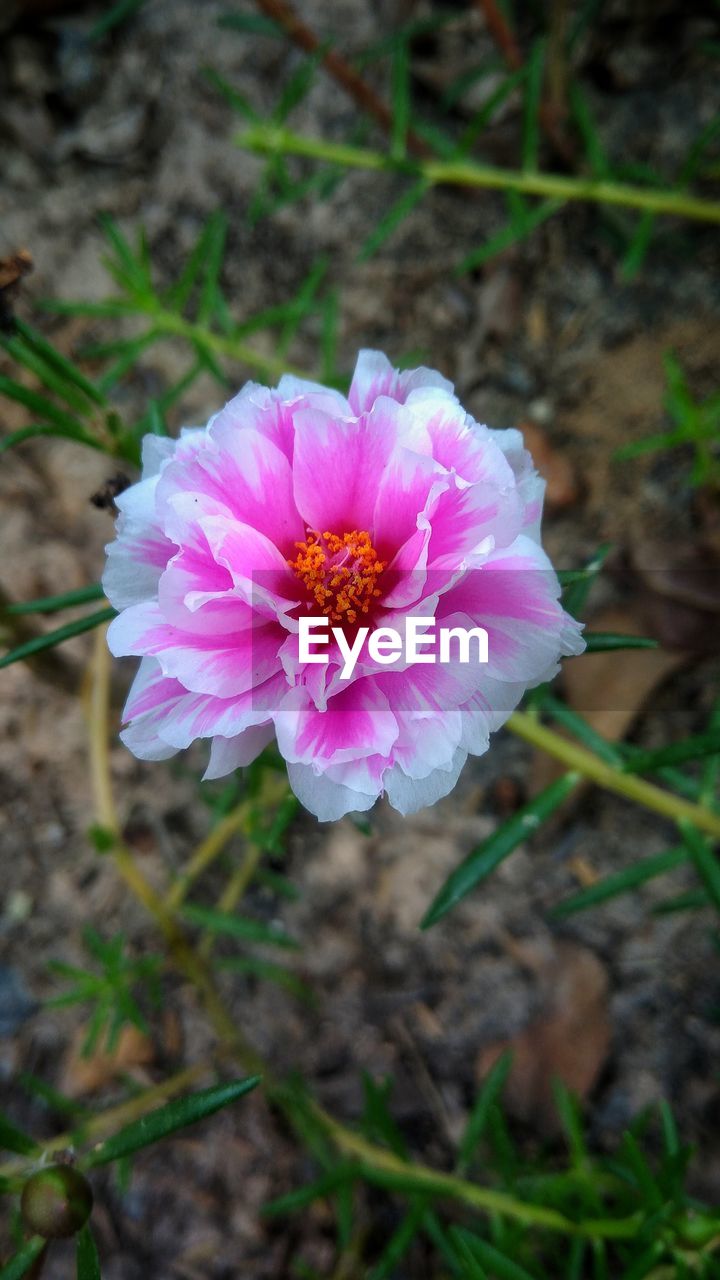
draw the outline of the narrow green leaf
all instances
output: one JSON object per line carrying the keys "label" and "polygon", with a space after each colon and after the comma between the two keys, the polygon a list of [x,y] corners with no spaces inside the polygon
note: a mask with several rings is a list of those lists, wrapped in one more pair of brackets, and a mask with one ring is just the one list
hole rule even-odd
{"label": "narrow green leaf", "polygon": [[95,584],[54,596],[39,598],[33,601],[19,602],[0,608],[0,611],[10,615],[21,615],[33,613],[50,613],[102,599],[104,598],[104,592],[101,584]]}
{"label": "narrow green leaf", "polygon": [[0,377],[0,394],[22,405],[34,414],[59,428],[66,434],[76,437],[83,437],[85,433],[82,424],[67,412],[42,395],[1,374]]}
{"label": "narrow green leaf", "polygon": [[673,1158],[679,1155],[681,1146],[676,1124],[670,1107],[666,1100],[662,1099],[659,1106],[665,1150],[668,1156]]}
{"label": "narrow green leaf", "polygon": [[455,269],[456,274],[463,274],[480,266],[499,253],[530,234],[534,229],[557,212],[565,202],[557,198],[549,198],[540,202],[528,212],[521,226],[512,222],[504,227],[481,246],[464,257]]}
{"label": "narrow green leaf", "polygon": [[0,1280],[19,1280],[26,1275],[32,1265],[39,1257],[48,1243],[42,1238],[36,1236],[27,1242],[4,1266],[0,1267]]}
{"label": "narrow green leaf", "polygon": [[411,112],[410,83],[410,64],[408,44],[404,39],[398,39],[394,46],[392,60],[391,91],[392,113],[392,125],[390,137],[390,154],[396,160],[402,160],[407,152],[407,136]]}
{"label": "narrow green leaf", "polygon": [[[60,431],[56,428],[41,424],[33,424],[25,428],[22,428],[12,432],[6,436],[0,438],[0,454],[6,452],[27,440],[44,436],[59,438],[67,438],[67,433]],[[75,439],[74,434],[71,438]]]}
{"label": "narrow green leaf", "polygon": [[215,211],[207,219],[187,260],[179,278],[166,295],[167,304],[179,312],[183,311],[202,273],[206,260],[209,247],[215,237],[218,220],[222,222],[223,216],[219,211]]}
{"label": "narrow green leaf", "polygon": [[85,1162],[86,1168],[93,1168],[125,1157],[215,1113],[236,1101],[255,1088],[260,1082],[261,1077],[255,1076],[242,1080],[220,1084],[173,1101],[130,1124],[92,1150]]}
{"label": "narrow green leaf", "polygon": [[456,1172],[462,1176],[467,1172],[477,1147],[485,1131],[491,1108],[498,1102],[512,1066],[512,1051],[506,1050],[494,1064],[479,1091],[460,1143],[456,1168]]}
{"label": "narrow green leaf", "polygon": [[455,1251],[457,1261],[461,1267],[461,1274],[464,1280],[493,1280],[484,1269],[475,1255],[470,1249],[466,1241],[456,1235],[457,1229],[451,1227],[449,1232]]}
{"label": "narrow green leaf", "polygon": [[133,369],[140,355],[162,336],[161,331],[156,328],[152,327],[143,334],[128,340],[124,343],[124,347],[117,359],[98,379],[98,385],[104,393],[111,391],[129,370]]}
{"label": "narrow green leaf", "polygon": [[282,326],[277,345],[278,351],[284,355],[297,332],[302,321],[310,312],[313,307],[318,291],[327,272],[328,262],[326,258],[320,257],[314,264],[287,310],[287,314]]}
{"label": "narrow green leaf", "polygon": [[126,21],[142,6],[145,0],[119,0],[95,22],[88,35],[90,41],[98,40],[102,38],[117,26]]}
{"label": "narrow green leaf", "polygon": [[59,1115],[65,1115],[77,1120],[88,1113],[84,1105],[74,1099],[70,1099],[53,1087],[31,1073],[23,1072],[18,1077],[19,1082],[25,1091],[41,1101],[49,1109]]}
{"label": "narrow green leaf", "polygon": [[368,1273],[367,1280],[386,1280],[392,1276],[418,1234],[426,1212],[426,1201],[422,1198],[418,1198],[408,1211],[391,1237],[374,1267]]}
{"label": "narrow green leaf", "polygon": [[15,319],[15,330],[42,355],[45,361],[81,389],[87,397],[100,407],[104,407],[106,402],[104,398],[93,383],[77,367],[75,363],[63,355],[37,330],[21,320]]}
{"label": "narrow green leaf", "polygon": [[76,1245],[76,1274],[77,1280],[101,1280],[100,1262],[96,1245],[89,1226],[87,1222],[78,1235]]}
{"label": "narrow green leaf", "polygon": [[625,758],[620,750],[606,739],[592,727],[584,717],[551,695],[546,694],[542,702],[542,710],[571,733],[583,744],[608,763],[617,766],[624,767]]}
{"label": "narrow green leaf", "polygon": [[271,19],[262,15],[250,15],[235,13],[227,13],[220,16],[218,23],[219,28],[233,29],[245,34],[256,36],[267,36],[282,40],[286,38],[283,29]]}
{"label": "narrow green leaf", "polygon": [[716,756],[720,754],[720,728],[714,728],[702,734],[692,736],[684,740],[653,751],[640,751],[625,762],[624,768],[626,772],[653,772],[663,767],[691,761],[708,756]]}
{"label": "narrow green leaf", "polygon": [[681,820],[679,824],[686,845],[689,851],[700,879],[716,910],[720,911],[720,862],[713,849],[709,840],[686,820]]}
{"label": "narrow green leaf", "polygon": [[720,113],[717,113],[702,130],[691,146],[678,179],[679,185],[686,185],[693,181],[696,176],[704,152],[707,146],[720,131]]}
{"label": "narrow green leaf", "polygon": [[340,1187],[358,1176],[357,1165],[349,1163],[339,1163],[327,1173],[309,1184],[275,1199],[262,1207],[263,1216],[273,1217],[282,1216],[306,1207],[318,1199],[326,1198],[336,1192]]}
{"label": "narrow green leaf", "polygon": [[422,179],[409,187],[390,208],[362,245],[358,255],[358,260],[363,263],[371,258],[417,204],[421,202],[428,189],[427,183]]}
{"label": "narrow green leaf", "polygon": [[584,1165],[587,1159],[587,1151],[582,1126],[579,1106],[577,1101],[560,1078],[555,1078],[552,1082],[553,1094],[557,1110],[568,1145],[573,1163],[576,1167]]}
{"label": "narrow green leaf", "polygon": [[203,68],[203,77],[226,101],[234,111],[251,124],[260,124],[260,118],[247,98],[232,86],[212,68]]}
{"label": "narrow green leaf", "polygon": [[0,344],[17,363],[22,365],[35,375],[45,389],[53,392],[62,399],[69,408],[84,416],[89,415],[93,406],[72,381],[60,374],[36,352],[30,344],[13,335],[3,339]]}
{"label": "narrow green leaf", "polygon": [[[713,756],[707,758],[702,769],[700,795],[701,803],[711,807],[714,803],[717,787],[720,776],[720,756]],[[711,712],[708,722],[707,732],[711,733],[716,730],[720,731],[720,698],[718,698]]]}
{"label": "narrow green leaf", "polygon": [[651,210],[646,210],[639,217],[635,231],[631,239],[622,263],[621,272],[623,279],[628,280],[632,279],[641,268],[649,248],[655,226],[656,216]]}
{"label": "narrow green leaf", "polygon": [[704,890],[691,890],[677,895],[658,904],[653,909],[653,914],[661,915],[684,911],[697,911],[712,905],[709,896]]}
{"label": "narrow green leaf", "polygon": [[562,918],[597,905],[612,898],[620,895],[660,875],[665,874],[684,864],[688,859],[688,851],[683,847],[669,849],[663,853],[640,859],[621,871],[604,878],[596,883],[568,898],[552,909],[551,915],[556,918]]}
{"label": "narrow green leaf", "polygon": [[572,117],[583,141],[592,176],[598,180],[610,178],[610,167],[596,126],[591,114],[587,99],[580,89],[576,79],[572,79],[569,89],[569,99]]}
{"label": "narrow green leaf", "polygon": [[233,956],[219,959],[215,963],[218,969],[245,975],[249,975],[273,982],[285,989],[297,998],[311,1003],[315,998],[311,988],[296,975],[282,966],[254,957],[243,957]]}
{"label": "narrow green leaf", "polygon": [[291,112],[308,94],[316,78],[318,69],[324,58],[330,46],[330,41],[324,41],[297,69],[285,86],[277,106],[272,114],[272,120],[277,124],[283,123]]}
{"label": "narrow green leaf", "polygon": [[534,44],[527,62],[528,73],[525,91],[521,155],[523,172],[537,172],[540,131],[540,121],[539,117],[543,84],[545,48],[544,40],[538,39]]}
{"label": "narrow green leaf", "polygon": [[659,643],[656,639],[614,633],[589,631],[585,633],[584,637],[587,643],[586,653],[611,651],[623,649],[655,649],[659,647]]}
{"label": "narrow green leaf", "polygon": [[492,1245],[463,1228],[456,1227],[450,1229],[450,1235],[454,1242],[465,1246],[468,1255],[473,1258],[483,1266],[495,1280],[535,1280],[528,1271]]}
{"label": "narrow green leaf", "polygon": [[208,224],[203,267],[203,277],[197,315],[198,324],[206,325],[213,316],[216,309],[220,273],[223,265],[227,227],[227,217],[220,210]]}
{"label": "narrow green leaf", "polygon": [[213,933],[218,933],[248,941],[264,943],[289,949],[299,949],[299,943],[279,927],[238,915],[224,913],[218,910],[187,903],[183,908],[183,915],[191,922]]}
{"label": "narrow green leaf", "polygon": [[27,641],[13,649],[0,658],[0,669],[8,666],[15,662],[27,659],[37,653],[60,644],[69,639],[96,627],[116,616],[116,610],[107,608],[69,623],[55,630]]}
{"label": "narrow green leaf", "polygon": [[394,1085],[392,1077],[377,1081],[369,1073],[363,1072],[364,1107],[362,1121],[363,1132],[372,1140],[379,1140],[386,1144],[390,1150],[403,1159],[407,1159],[407,1145],[403,1136],[389,1110],[389,1101]]}
{"label": "narrow green leaf", "polygon": [[569,771],[550,785],[498,828],[492,835],[470,854],[451,874],[432,903],[421,924],[424,929],[436,923],[484,879],[520,844],[532,834],[548,819],[578,784],[581,775]]}
{"label": "narrow green leaf", "polygon": [[583,610],[592,586],[606,559],[611,549],[611,544],[602,544],[595,553],[584,569],[560,575],[564,585],[562,600],[563,608],[574,617],[579,617]]}
{"label": "narrow green leaf", "polygon": [[472,148],[478,136],[492,120],[497,111],[510,95],[527,77],[528,71],[527,66],[523,66],[519,70],[509,74],[499,87],[492,92],[482,107],[472,118],[463,133],[457,151],[458,156],[466,155]]}
{"label": "narrow green leaf", "polygon": [[100,318],[115,318],[125,316],[136,316],[138,307],[132,302],[122,298],[111,298],[97,302],[81,301],[72,301],[53,299],[44,299],[38,304],[45,310],[60,314],[79,315]]}
{"label": "narrow green leaf", "polygon": [[102,230],[114,251],[115,259],[105,259],[106,265],[121,286],[125,286],[137,299],[146,300],[152,298],[152,284],[142,252],[136,255],[114,219],[109,214],[101,213],[98,219]]}
{"label": "narrow green leaf", "polygon": [[2,1113],[0,1113],[0,1149],[20,1155],[32,1155],[38,1151],[38,1144],[30,1137],[10,1123]]}
{"label": "narrow green leaf", "polygon": [[337,290],[332,289],[326,293],[322,309],[321,355],[322,359],[322,381],[326,383],[336,376],[339,321],[339,299]]}

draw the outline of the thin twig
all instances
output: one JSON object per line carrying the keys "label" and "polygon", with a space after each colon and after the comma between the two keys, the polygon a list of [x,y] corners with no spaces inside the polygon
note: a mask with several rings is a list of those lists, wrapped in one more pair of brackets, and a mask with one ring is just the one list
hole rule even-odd
{"label": "thin twig", "polygon": [[[365,113],[372,117],[387,133],[391,132],[393,124],[393,113],[388,105],[339,52],[328,48],[322,59],[322,64],[328,72]],[[323,43],[313,30],[305,24],[286,0],[255,0],[257,7],[282,28],[292,42],[305,51],[312,54],[321,49]],[[427,156],[432,153],[423,140],[412,130],[407,131],[407,146],[412,153],[419,156]]]}

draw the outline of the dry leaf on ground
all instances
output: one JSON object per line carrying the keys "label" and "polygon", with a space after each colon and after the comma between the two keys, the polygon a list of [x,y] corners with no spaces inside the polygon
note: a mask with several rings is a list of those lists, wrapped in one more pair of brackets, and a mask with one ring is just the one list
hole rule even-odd
{"label": "dry leaf on ground", "polygon": [[511,1114],[549,1136],[559,1131],[559,1121],[553,1097],[553,1079],[560,1079],[574,1095],[583,1100],[590,1094],[608,1057],[611,1039],[611,1027],[608,1003],[608,977],[604,965],[591,950],[573,943],[547,940],[519,943],[509,938],[506,944],[518,961],[533,973],[537,985],[541,1013],[513,1039],[486,1046],[478,1055],[477,1072],[481,1081],[508,1047],[513,1053],[512,1067],[505,1088],[504,1101]]}

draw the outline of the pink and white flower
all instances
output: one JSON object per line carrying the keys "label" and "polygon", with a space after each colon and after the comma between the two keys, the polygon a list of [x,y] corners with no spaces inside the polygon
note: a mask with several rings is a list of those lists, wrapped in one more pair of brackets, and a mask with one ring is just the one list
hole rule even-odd
{"label": "pink and white flower", "polygon": [[[140,759],[165,760],[200,737],[212,742],[206,777],[217,778],[251,762],[274,738],[287,763],[290,784],[304,805],[323,821],[370,808],[382,793],[404,814],[432,803],[452,790],[468,754],[480,755],[527,690],[557,674],[560,657],[583,651],[580,626],[561,609],[558,579],[539,542],[543,487],[517,430],[488,430],[463,410],[448,381],[428,368],[398,373],[380,352],[363,351],[347,395],[294,377],[283,377],[275,390],[249,383],[202,429],[183,430],[179,439],[145,438],[142,479],[116,499],[121,512],[102,583],[118,614],[108,632],[112,653],[143,658],[125,708],[122,739]],[[298,618],[323,615],[350,635],[361,625],[402,627],[408,616],[431,616],[442,626],[485,627],[489,638],[489,663],[379,666],[362,655],[348,681],[339,678],[344,659],[331,641],[326,665],[309,665],[300,659]]]}

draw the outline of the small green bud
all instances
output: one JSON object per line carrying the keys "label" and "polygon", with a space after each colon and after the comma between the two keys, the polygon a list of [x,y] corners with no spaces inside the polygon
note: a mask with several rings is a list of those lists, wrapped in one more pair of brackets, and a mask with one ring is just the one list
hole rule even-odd
{"label": "small green bud", "polygon": [[21,1197],[21,1211],[24,1224],[29,1231],[46,1239],[68,1238],[76,1234],[86,1223],[92,1210],[93,1196],[91,1188],[85,1177],[75,1169],[67,1165],[54,1165],[38,1171],[29,1178],[23,1189]]}

